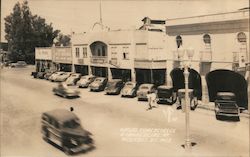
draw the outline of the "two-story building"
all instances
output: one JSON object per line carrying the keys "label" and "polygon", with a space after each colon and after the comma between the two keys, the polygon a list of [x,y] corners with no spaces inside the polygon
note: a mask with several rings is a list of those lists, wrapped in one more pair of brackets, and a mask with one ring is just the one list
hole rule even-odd
{"label": "two-story building", "polygon": [[82,72],[85,74],[92,74],[98,76],[108,77],[109,79],[120,78],[124,80],[130,80],[143,83],[143,82],[160,84],[164,84],[166,75],[166,36],[162,29],[154,25],[160,25],[164,27],[165,21],[155,20],[151,20],[148,18],[143,18],[144,24],[139,30],[105,30],[103,29],[95,31],[96,30],[80,34],[72,34],[72,46],[73,62],[76,72]]}

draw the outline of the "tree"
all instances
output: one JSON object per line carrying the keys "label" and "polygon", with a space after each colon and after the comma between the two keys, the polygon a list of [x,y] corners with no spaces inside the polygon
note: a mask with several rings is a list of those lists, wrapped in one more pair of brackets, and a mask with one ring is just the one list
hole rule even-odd
{"label": "tree", "polygon": [[32,15],[28,5],[28,1],[26,0],[21,4],[18,1],[15,5],[13,9],[13,13],[5,17],[5,34],[6,32],[5,39],[8,41],[10,54],[10,59],[15,62],[19,60],[24,60],[28,63],[34,63],[35,59],[35,47],[47,47],[52,46],[54,40],[58,35],[60,31],[58,30],[54,30],[51,23],[49,24],[46,23],[45,19],[37,15]]}
{"label": "tree", "polygon": [[60,33],[58,37],[56,39],[57,41],[55,43],[56,46],[62,46],[60,45],[66,46],[70,46],[71,42],[69,41],[71,40],[70,35],[64,35]]}

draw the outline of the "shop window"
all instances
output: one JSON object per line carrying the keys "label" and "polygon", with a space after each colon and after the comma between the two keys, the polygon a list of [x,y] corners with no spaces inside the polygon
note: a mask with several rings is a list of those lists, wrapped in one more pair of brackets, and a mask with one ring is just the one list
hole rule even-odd
{"label": "shop window", "polygon": [[181,48],[179,47],[182,46],[182,38],[179,34],[176,38],[177,48]]}
{"label": "shop window", "polygon": [[75,52],[76,58],[79,58],[80,53],[79,52],[79,48],[78,47],[74,50],[77,50]]}

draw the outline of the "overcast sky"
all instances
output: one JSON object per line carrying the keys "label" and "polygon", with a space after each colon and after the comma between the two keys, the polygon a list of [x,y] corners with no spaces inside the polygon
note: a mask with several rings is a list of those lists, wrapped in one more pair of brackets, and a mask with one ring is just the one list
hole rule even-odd
{"label": "overcast sky", "polygon": [[[154,0],[102,0],[102,16],[104,24],[112,29],[127,29],[135,27],[138,28],[142,23],[141,21],[145,15],[153,19],[167,19],[171,18],[192,16],[232,11],[249,6],[249,0],[162,0],[158,1]],[[46,19],[47,23],[52,23],[54,28],[61,30],[65,34],[70,34],[71,31],[77,32],[86,32],[90,30],[95,22],[99,21],[100,14],[99,9],[99,0],[50,0],[29,0],[29,6],[32,13],[40,16]],[[4,18],[12,12],[13,7],[18,0],[2,0],[1,11],[1,41],[4,41]]]}

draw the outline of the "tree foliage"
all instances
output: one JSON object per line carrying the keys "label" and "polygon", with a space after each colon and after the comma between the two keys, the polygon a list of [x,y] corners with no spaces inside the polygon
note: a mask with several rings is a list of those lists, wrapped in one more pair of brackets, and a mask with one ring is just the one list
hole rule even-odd
{"label": "tree foliage", "polygon": [[60,33],[58,37],[56,39],[55,46],[70,46],[71,42],[69,41],[71,40],[70,35],[64,35]]}
{"label": "tree foliage", "polygon": [[45,19],[37,15],[32,15],[28,5],[28,1],[26,0],[21,4],[18,1],[15,5],[12,13],[5,18],[5,34],[6,32],[5,39],[8,41],[10,54],[10,59],[15,62],[19,60],[24,60],[29,63],[34,63],[35,59],[35,47],[45,47],[52,46],[54,40],[58,35],[60,31],[58,30],[54,30],[51,23],[49,24],[46,23]]}

